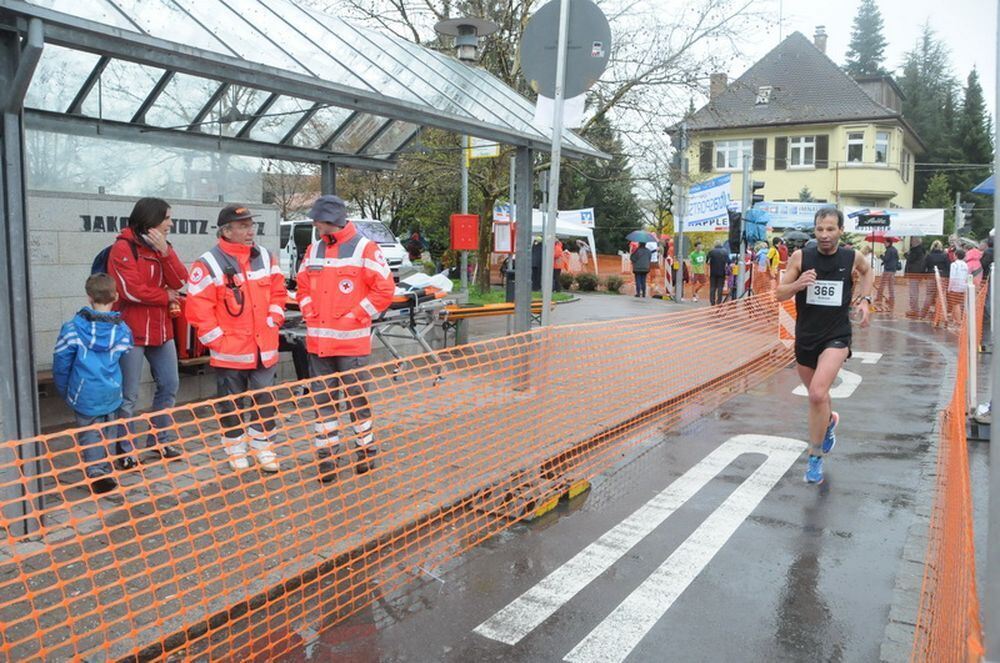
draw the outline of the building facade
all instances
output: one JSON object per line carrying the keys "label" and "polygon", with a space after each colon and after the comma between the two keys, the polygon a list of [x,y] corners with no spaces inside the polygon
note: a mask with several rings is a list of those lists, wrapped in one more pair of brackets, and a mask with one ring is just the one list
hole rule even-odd
{"label": "building facade", "polygon": [[[698,181],[726,173],[732,174],[732,199],[741,199],[743,155],[751,160],[752,178],[766,182],[762,192],[768,201],[797,201],[807,189],[813,200],[846,206],[913,207],[913,164],[925,147],[902,115],[903,94],[888,75],[853,80],[824,54],[826,36],[819,28],[815,44],[796,31],[730,85],[724,75],[712,75],[711,101],[684,121],[687,138],[691,181]],[[681,129],[680,123],[671,129],[675,138]]]}

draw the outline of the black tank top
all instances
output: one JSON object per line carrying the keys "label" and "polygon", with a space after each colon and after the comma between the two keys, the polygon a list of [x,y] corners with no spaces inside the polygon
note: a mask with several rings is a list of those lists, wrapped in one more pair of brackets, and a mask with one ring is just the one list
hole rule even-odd
{"label": "black tank top", "polygon": [[844,337],[850,337],[852,332],[849,314],[852,297],[852,274],[855,257],[854,249],[839,247],[834,255],[821,254],[816,246],[803,248],[801,272],[816,269],[816,283],[804,290],[796,293],[795,300],[797,316],[796,321],[796,344],[803,348],[811,348],[829,340]]}

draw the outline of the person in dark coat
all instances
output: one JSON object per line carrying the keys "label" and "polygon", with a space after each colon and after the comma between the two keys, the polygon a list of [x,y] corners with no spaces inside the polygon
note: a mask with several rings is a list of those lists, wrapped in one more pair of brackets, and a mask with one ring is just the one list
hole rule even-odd
{"label": "person in dark coat", "polygon": [[542,287],[542,282],[541,278],[542,268],[543,247],[540,239],[536,238],[532,246],[531,253],[531,264],[532,268],[531,275],[531,286],[533,291],[540,291]]}
{"label": "person in dark coat", "polygon": [[[941,241],[937,240],[932,243],[931,249],[925,259],[925,273],[933,275],[935,272],[942,277],[947,278],[950,272],[950,261]],[[927,299],[920,314],[922,318],[927,315],[930,309],[934,305],[937,295],[936,280],[933,278],[928,279],[927,294]]]}
{"label": "person in dark coat", "polygon": [[632,268],[636,284],[636,292],[635,297],[646,298],[646,279],[650,268],[652,253],[644,244],[639,244],[631,254],[630,259],[632,263]]}
{"label": "person in dark coat", "polygon": [[729,267],[730,263],[730,254],[723,246],[721,242],[716,242],[713,249],[708,253],[707,260],[709,267],[710,303],[713,306],[723,303],[723,290],[730,271]]}
{"label": "person in dark coat", "polygon": [[925,261],[927,253],[920,238],[911,238],[910,249],[906,256],[904,272],[908,277],[909,299],[909,310],[906,317],[917,317],[920,312],[920,300],[921,279],[917,275],[925,274]]}
{"label": "person in dark coat", "polygon": [[894,305],[895,297],[895,276],[901,266],[898,252],[891,239],[886,239],[886,249],[881,258],[883,272],[878,282],[878,286],[875,298],[875,302],[879,302],[885,296],[886,301],[890,308]]}

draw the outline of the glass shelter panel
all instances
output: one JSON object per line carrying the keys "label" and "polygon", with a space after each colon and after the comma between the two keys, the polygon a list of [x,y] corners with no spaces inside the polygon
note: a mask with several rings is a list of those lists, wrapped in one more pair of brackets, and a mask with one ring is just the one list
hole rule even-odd
{"label": "glass shelter panel", "polygon": [[28,0],[30,4],[75,16],[84,19],[89,20],[127,30],[138,32],[137,27],[110,3],[106,0]]}
{"label": "glass shelter panel", "polygon": [[331,136],[352,116],[352,111],[339,107],[329,106],[319,109],[292,138],[292,144],[299,147],[318,148]]}
{"label": "glass shelter panel", "polygon": [[337,136],[330,148],[332,152],[347,154],[355,154],[386,122],[385,118],[368,114],[360,114],[354,118],[341,134]]}
{"label": "glass shelter panel", "polygon": [[178,73],[173,76],[146,114],[147,125],[172,128],[186,128],[193,120],[220,86],[221,82],[186,74]]}
{"label": "glass shelter panel", "polygon": [[379,158],[388,158],[392,156],[414,133],[419,130],[419,126],[411,123],[396,121],[364,150],[364,155]]}
{"label": "glass shelter panel", "polygon": [[[149,35],[161,37],[170,41],[185,44],[202,49],[232,56],[237,54],[195,21],[190,15],[170,0],[108,0],[119,7]],[[167,25],[169,30],[164,32]]]}
{"label": "glass shelter panel", "polygon": [[47,44],[43,49],[39,63],[28,90],[24,104],[26,107],[62,113],[66,111],[100,58],[96,55]]}
{"label": "glass shelter panel", "polygon": [[93,86],[80,108],[83,115],[124,122],[129,122],[165,71],[160,69],[122,60],[111,60],[104,69],[97,84]]}
{"label": "glass shelter panel", "polygon": [[283,96],[278,99],[267,111],[251,130],[249,137],[255,140],[269,142],[279,142],[314,104],[312,102],[293,97]]}

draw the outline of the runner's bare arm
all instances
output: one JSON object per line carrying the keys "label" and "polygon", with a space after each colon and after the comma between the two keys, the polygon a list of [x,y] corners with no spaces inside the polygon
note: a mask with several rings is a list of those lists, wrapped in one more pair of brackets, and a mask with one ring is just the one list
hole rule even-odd
{"label": "runner's bare arm", "polygon": [[855,252],[854,268],[860,276],[858,297],[872,297],[875,276],[868,258],[859,252]]}
{"label": "runner's bare arm", "polygon": [[775,296],[778,301],[784,301],[790,299],[798,292],[806,288],[815,281],[815,270],[809,270],[803,274],[801,269],[802,261],[802,254],[801,250],[796,250],[789,259],[787,267],[782,278],[782,283],[775,289]]}

